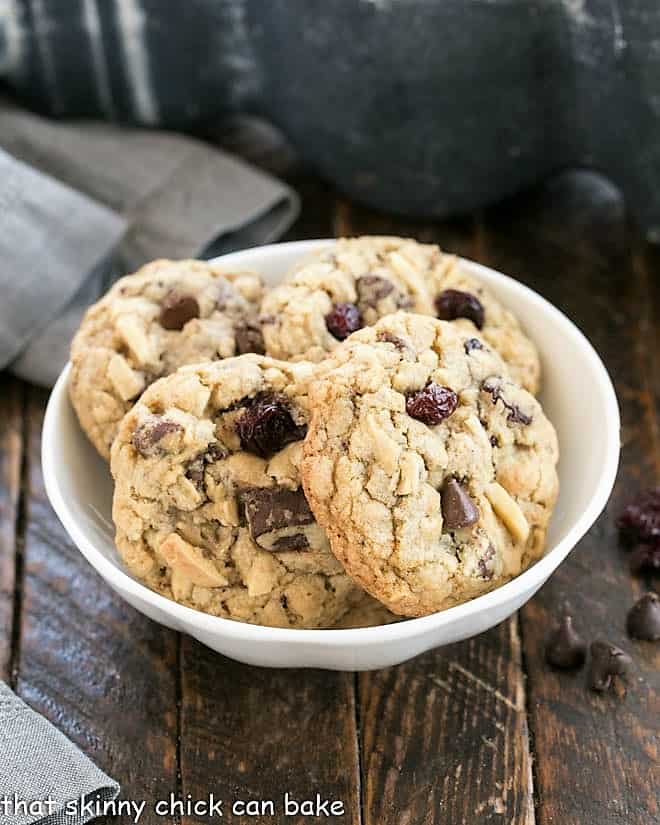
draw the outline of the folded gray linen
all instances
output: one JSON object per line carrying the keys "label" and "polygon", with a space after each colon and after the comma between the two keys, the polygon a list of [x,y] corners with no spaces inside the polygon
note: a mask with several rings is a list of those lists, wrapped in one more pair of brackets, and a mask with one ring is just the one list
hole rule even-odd
{"label": "folded gray linen", "polygon": [[81,825],[93,817],[99,805],[116,798],[119,792],[119,786],[94,765],[87,757],[45,719],[33,711],[13,693],[4,683],[0,681],[0,825],[29,825],[37,822],[41,825]]}
{"label": "folded gray linen", "polygon": [[118,127],[111,124],[55,122],[0,101],[0,369],[7,367],[22,377],[45,386],[52,385],[66,359],[70,340],[87,306],[99,297],[118,273],[127,272],[156,257],[182,258],[216,254],[278,239],[295,220],[300,206],[296,193],[275,178],[214,147],[183,135]]}

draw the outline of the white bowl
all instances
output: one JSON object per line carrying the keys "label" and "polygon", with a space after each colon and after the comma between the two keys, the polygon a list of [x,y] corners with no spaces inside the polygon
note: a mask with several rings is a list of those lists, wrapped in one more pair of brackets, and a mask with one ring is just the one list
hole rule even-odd
{"label": "white bowl", "polygon": [[[558,432],[561,454],[559,472],[561,487],[544,557],[518,577],[494,591],[440,613],[387,626],[344,630],[297,630],[262,627],[214,617],[174,603],[143,586],[124,569],[114,546],[111,518],[112,483],[108,467],[83,435],[69,401],[67,389],[70,367],[65,368],[52,392],[44,422],[42,458],[46,489],[54,510],[80,551],[114,590],[142,613],[171,628],[188,633],[211,648],[239,661],[263,666],[318,667],[336,670],[364,670],[394,665],[430,649],[468,638],[496,625],[522,606],[540,587],[595,521],[607,502],[614,481],[619,457],[619,415],[615,393],[603,364],[586,338],[565,316],[536,293],[504,275],[467,260],[465,265],[516,313],[540,349],[543,369],[542,405]],[[263,246],[218,258],[223,266],[259,269],[269,284],[276,284],[303,255],[331,241],[308,241]]]}

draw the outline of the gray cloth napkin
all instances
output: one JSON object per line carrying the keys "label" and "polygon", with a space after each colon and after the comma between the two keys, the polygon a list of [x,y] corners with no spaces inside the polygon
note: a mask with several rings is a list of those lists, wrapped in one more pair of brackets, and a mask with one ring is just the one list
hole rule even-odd
{"label": "gray cloth napkin", "polygon": [[38,822],[42,825],[81,825],[92,818],[81,802],[113,800],[119,792],[119,786],[101,771],[81,752],[48,722],[15,696],[5,684],[0,681],[0,825],[27,825]]}
{"label": "gray cloth napkin", "polygon": [[108,124],[52,122],[0,100],[0,369],[7,366],[22,377],[44,385],[52,384],[67,358],[69,343],[86,307],[103,293],[113,278],[159,256],[175,258],[209,256],[277,239],[292,223],[300,210],[297,195],[283,183],[212,146],[181,135],[124,128]]}

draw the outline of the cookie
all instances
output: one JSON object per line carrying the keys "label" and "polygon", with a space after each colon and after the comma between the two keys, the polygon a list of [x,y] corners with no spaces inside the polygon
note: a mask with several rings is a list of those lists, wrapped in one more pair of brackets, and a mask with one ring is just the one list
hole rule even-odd
{"label": "cookie", "polygon": [[[266,351],[271,356],[288,360],[298,358],[319,362],[351,333],[365,325],[373,324],[381,317],[403,309],[426,314],[433,314],[433,304],[425,279],[429,262],[425,247],[413,241],[396,238],[370,237],[355,239],[339,239],[333,246],[325,247],[296,267],[284,283],[269,292],[262,301],[261,314]],[[429,247],[433,252],[433,264],[441,268],[445,258],[437,247]]]}
{"label": "cookie", "polygon": [[301,466],[306,497],[320,525],[326,529],[334,553],[353,578],[394,613],[416,617],[459,604],[496,587],[516,575],[542,554],[546,531],[558,491],[556,468],[558,450],[555,432],[535,398],[508,378],[502,359],[484,341],[449,323],[407,313],[397,313],[351,335],[323,365],[309,395],[312,412]]}
{"label": "cookie", "polygon": [[444,254],[437,246],[403,238],[367,236],[358,238],[338,240],[335,245],[324,248],[295,268],[285,282],[265,295],[261,310],[266,353],[276,358],[320,361],[351,333],[401,309],[450,320],[480,335],[500,352],[515,381],[533,393],[539,391],[540,363],[536,348],[521,328],[514,315],[502,306],[488,290],[468,273],[455,256]]}
{"label": "cookie", "polygon": [[249,352],[263,352],[263,342],[257,320],[257,310],[263,288],[259,276],[252,272],[224,273],[208,262],[189,260],[177,261],[157,260],[118,281],[103,298],[88,310],[72,343],[70,396],[82,427],[100,454],[107,459],[121,419],[148,385],[158,378],[169,374],[182,365]]}
{"label": "cookie", "polygon": [[152,385],[123,420],[112,450],[111,468],[116,484],[113,506],[117,548],[131,573],[158,592],[182,604],[218,616],[264,625],[298,628],[332,627],[365,596],[332,554],[325,533],[316,522],[302,490],[299,469],[308,417],[308,383],[313,373],[312,365],[283,363],[257,355],[246,355],[201,365],[186,366]]}

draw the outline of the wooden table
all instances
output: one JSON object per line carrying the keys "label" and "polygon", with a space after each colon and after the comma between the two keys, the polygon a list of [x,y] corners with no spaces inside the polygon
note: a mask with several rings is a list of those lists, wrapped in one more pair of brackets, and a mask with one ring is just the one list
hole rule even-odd
{"label": "wooden table", "polygon": [[[210,792],[225,800],[224,822],[322,822],[325,817],[238,817],[227,806],[234,800],[276,800],[279,811],[285,791],[298,800],[320,797],[344,802],[345,814],[329,821],[370,825],[491,825],[651,825],[659,820],[657,746],[659,668],[657,645],[628,641],[623,630],[626,610],[651,583],[631,578],[613,523],[622,503],[637,490],[660,481],[660,254],[645,246],[626,218],[620,198],[611,188],[588,174],[565,174],[540,188],[465,219],[429,224],[399,220],[354,206],[315,180],[298,179],[305,204],[290,239],[359,233],[397,233],[435,242],[517,277],[553,301],[588,334],[615,379],[623,420],[622,463],[613,498],[598,522],[540,593],[515,617],[479,637],[429,653],[399,667],[366,674],[262,670],[237,664],[142,617],[111,592],[73,546],[47,503],[39,461],[40,434],[47,393],[4,377],[0,397],[0,672],[29,703],[46,716],[122,784],[122,798],[148,801],[142,824],[207,822],[200,816],[157,817],[154,802],[174,795],[205,800]],[[625,698],[588,692],[584,674],[558,675],[544,664],[541,645],[561,603],[569,603],[585,638],[606,637],[633,653],[636,671]]]}

